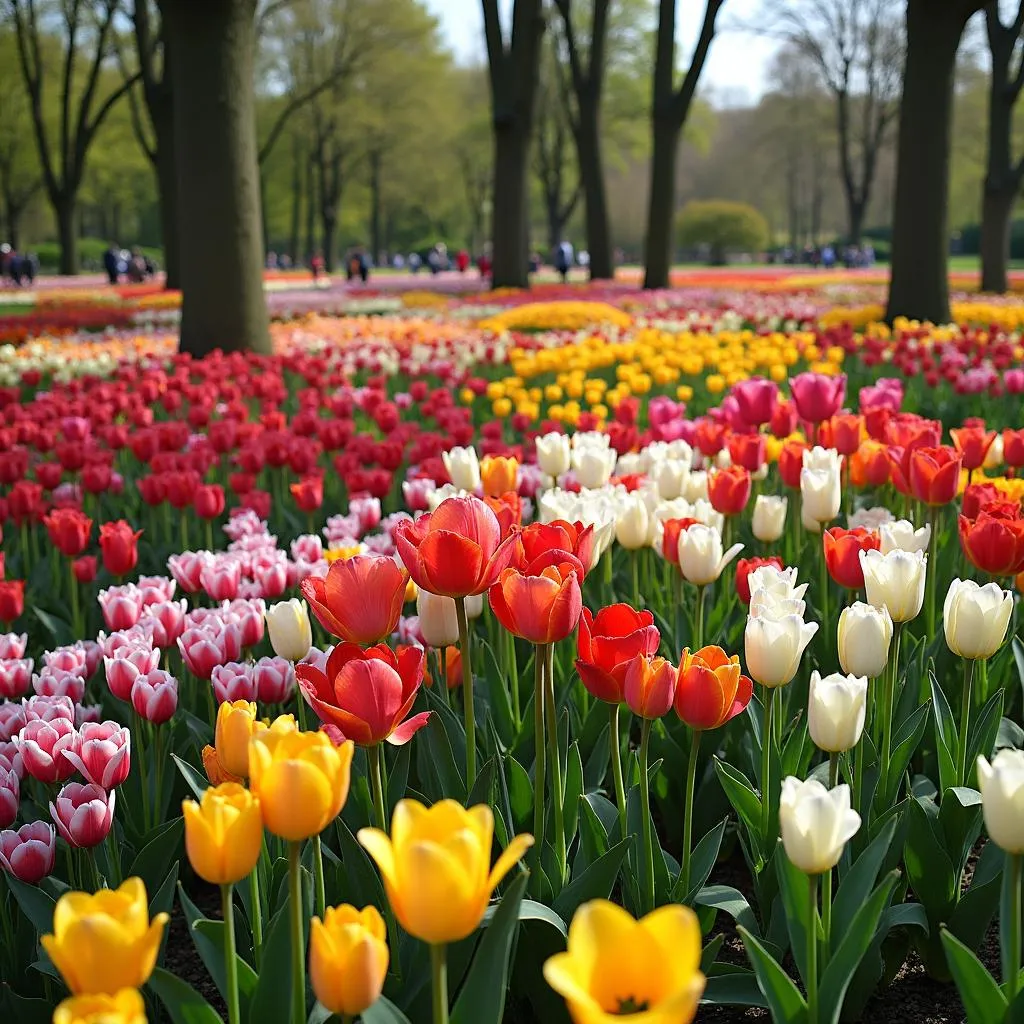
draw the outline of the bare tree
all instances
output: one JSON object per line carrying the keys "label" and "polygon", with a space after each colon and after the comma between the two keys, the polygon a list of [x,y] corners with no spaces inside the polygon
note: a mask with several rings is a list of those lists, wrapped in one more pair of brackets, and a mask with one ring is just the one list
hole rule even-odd
{"label": "bare tree", "polygon": [[[120,0],[65,0],[57,5],[40,0],[4,0],[3,9],[15,31],[19,64],[29,100],[33,131],[41,165],[43,183],[57,221],[60,246],[60,273],[75,274],[78,270],[77,233],[77,202],[84,175],[89,148],[108,113],[135,81],[130,78],[102,96],[102,73],[113,54],[114,21]],[[59,116],[55,133],[44,109],[45,90],[56,80],[59,97]],[[47,59],[47,53],[54,54],[55,43],[62,48],[59,73]]]}
{"label": "bare tree", "polygon": [[890,0],[784,0],[777,6],[780,28],[793,46],[814,64],[834,99],[840,176],[847,205],[848,241],[859,244],[877,170],[879,154],[898,111],[903,43],[901,24]]}
{"label": "bare tree", "polygon": [[994,0],[985,7],[987,37],[991,60],[991,75],[989,88],[987,161],[983,192],[981,233],[982,291],[1003,293],[1007,288],[1007,269],[1010,247],[1010,228],[1012,211],[1024,180],[1024,154],[1015,162],[1013,152],[1012,129],[1014,110],[1024,85],[1024,54],[1019,52],[1018,44],[1024,31],[1024,0],[1019,3],[1013,19],[1005,25],[1001,19],[998,2]]}

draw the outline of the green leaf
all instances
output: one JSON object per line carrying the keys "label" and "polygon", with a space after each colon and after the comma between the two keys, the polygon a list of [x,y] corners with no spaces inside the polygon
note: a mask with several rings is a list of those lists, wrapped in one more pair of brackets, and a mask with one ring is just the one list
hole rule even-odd
{"label": "green leaf", "polygon": [[543,922],[548,924],[560,933],[563,937],[567,937],[568,931],[566,923],[555,911],[543,904],[532,900],[522,899],[519,909],[519,920],[524,921],[534,920]]}
{"label": "green leaf", "polygon": [[845,876],[836,893],[833,905],[831,948],[834,950],[851,925],[857,913],[870,895],[896,830],[896,822],[892,818],[879,834],[856,860]]}
{"label": "green leaf", "polygon": [[555,901],[553,909],[564,921],[570,921],[579,906],[592,899],[607,899],[612,892],[622,864],[629,850],[630,840],[626,839],[611,848],[608,852],[593,863],[580,875],[572,880],[561,892]]}
{"label": "green leaf", "polygon": [[767,1008],[765,997],[753,972],[746,970],[734,970],[723,975],[708,975],[702,999],[702,1004],[710,1005],[745,1006]]}
{"label": "green leaf", "polygon": [[807,931],[808,923],[811,919],[811,909],[808,876],[793,865],[780,844],[776,851],[775,861],[789,937],[791,953],[806,987],[807,981]]}
{"label": "green leaf", "polygon": [[53,646],[58,647],[74,644],[75,640],[71,626],[63,620],[46,612],[36,604],[32,608],[33,612],[53,639]]}
{"label": "green leaf", "polygon": [[[580,815],[579,824],[580,842],[573,866],[573,874],[579,874],[608,851],[609,845],[608,832],[602,819],[594,809],[593,801],[605,799],[595,794],[587,794],[580,802]],[[617,811],[614,819],[617,823]]]}
{"label": "green leaf", "polygon": [[947,919],[954,905],[956,893],[956,882],[953,865],[945,851],[943,842],[925,809],[926,803],[918,799],[910,802],[908,814],[909,820],[908,836],[904,848],[904,859],[910,881],[915,893],[928,912],[929,919],[933,924]]}
{"label": "green leaf", "polygon": [[571,844],[576,835],[579,812],[579,806],[584,786],[583,767],[578,742],[573,742],[568,751],[565,780],[564,798],[563,802],[565,838],[567,845]]}
{"label": "green leaf", "polygon": [[965,1009],[968,1024],[991,1024],[1002,1020],[1007,1010],[1007,1001],[996,981],[973,953],[946,929],[942,929],[941,938],[949,966]]}
{"label": "green leaf", "polygon": [[773,1019],[778,1022],[797,1022],[805,1019],[807,1006],[803,996],[783,969],[748,930],[740,926],[738,930]]}
{"label": "green leaf", "polygon": [[945,848],[959,874],[963,868],[980,832],[982,819],[981,796],[977,790],[961,787],[954,787],[943,792],[939,815],[939,823],[945,839]]}
{"label": "green leaf", "polygon": [[714,885],[703,888],[696,896],[695,903],[699,905],[713,908],[727,913],[741,927],[760,940],[760,931],[756,917],[746,897],[738,890],[732,887],[721,885]]}
{"label": "green leaf", "polygon": [[925,909],[920,903],[903,903],[887,908],[882,917],[879,930],[886,933],[898,927],[917,927],[924,931],[927,936],[931,930]]}
{"label": "green leaf", "polygon": [[407,790],[411,755],[411,745],[407,743],[398,748],[398,754],[388,775],[387,784],[387,819],[391,821],[391,814],[397,802],[403,798]]}
{"label": "green leaf", "polygon": [[880,919],[891,898],[893,890],[899,878],[899,872],[893,871],[881,882],[855,915],[849,927],[843,935],[820,979],[819,986],[821,1017],[822,1024],[838,1024],[846,992],[857,969],[872,943]]}
{"label": "green leaf", "polygon": [[745,776],[730,765],[714,757],[713,762],[716,773],[728,799],[746,827],[751,838],[756,840],[758,848],[762,845],[763,839],[761,835],[761,800]]}
{"label": "green leaf", "polygon": [[401,1010],[382,995],[373,1006],[363,1012],[361,1016],[362,1024],[410,1024],[409,1020]]}
{"label": "green leaf", "polygon": [[146,844],[137,855],[132,864],[127,877],[140,877],[145,884],[147,892],[153,893],[166,877],[171,863],[176,860],[180,854],[184,829],[184,820],[182,816],[178,816],[152,832],[146,838]]}
{"label": "green leaf", "polygon": [[[290,923],[289,919],[290,907],[287,900],[284,905],[273,917],[265,934],[259,979],[250,1001],[249,1024],[277,1024],[289,1020],[292,992]],[[308,915],[304,914],[304,920],[308,920]]]}
{"label": "green leaf", "polygon": [[[150,896],[149,905],[149,911],[151,919],[161,912],[170,915],[173,905],[179,871],[179,862],[175,861],[163,882],[156,892]],[[169,936],[169,930],[166,928],[162,940],[158,962],[162,962],[163,955]]]}
{"label": "green leaf", "polygon": [[211,1006],[188,984],[162,968],[155,968],[148,982],[148,986],[161,1001],[167,1010],[173,1024],[223,1024],[221,1018]]}
{"label": "green leaf", "polygon": [[206,789],[210,788],[210,784],[206,777],[172,752],[171,757],[183,777],[195,796],[197,800],[201,800]]}
{"label": "green leaf", "polygon": [[[193,938],[199,934],[218,951],[218,967],[216,972],[211,969],[210,973],[222,994],[226,996],[226,987],[225,965],[226,959],[226,938],[224,921],[201,919],[192,926]],[[241,1008],[243,1014],[250,1003],[258,982],[258,977],[252,967],[236,951],[236,960]]]}
{"label": "green leaf", "polygon": [[460,801],[466,793],[466,784],[454,752],[452,734],[458,734],[461,741],[462,763],[465,763],[464,742],[461,724],[444,700],[425,690],[433,714],[426,727],[419,732],[416,752],[421,778],[436,780],[434,796],[444,795]]}
{"label": "green leaf", "polygon": [[883,809],[891,807],[896,802],[900,783],[910,761],[919,744],[927,725],[929,707],[927,703],[917,708],[898,728],[893,739],[893,747],[890,762],[889,777],[889,792],[883,795]]}
{"label": "green leaf", "polygon": [[680,892],[682,877],[681,874],[671,896],[673,902],[681,901],[689,905],[692,904],[695,896],[704,887],[717,860],[728,819],[724,819],[706,834],[695,847],[691,855],[690,864],[689,891],[685,894]]}
{"label": "green leaf", "polygon": [[54,1008],[51,1000],[30,998],[23,997],[14,992],[5,982],[0,988],[0,1007],[14,1013],[11,1019],[19,1024],[51,1024],[53,1017]]}
{"label": "green leaf", "polygon": [[508,788],[508,795],[514,822],[517,829],[532,827],[533,799],[533,785],[527,771],[515,757],[510,757],[505,760],[506,777]]}
{"label": "green leaf", "polygon": [[4,877],[14,897],[22,911],[31,923],[38,936],[52,932],[52,924],[55,905],[55,900],[41,888],[21,881],[12,874],[4,872]]}
{"label": "green leaf", "polygon": [[491,922],[479,944],[461,991],[451,1014],[451,1024],[501,1024],[509,982],[511,949],[519,921],[519,910],[529,875],[522,871],[503,897]]}
{"label": "green leaf", "polygon": [[976,763],[978,755],[982,755],[991,760],[1002,715],[1004,695],[1004,691],[1000,688],[993,693],[969,727],[966,762],[967,766],[967,778],[976,777]]}

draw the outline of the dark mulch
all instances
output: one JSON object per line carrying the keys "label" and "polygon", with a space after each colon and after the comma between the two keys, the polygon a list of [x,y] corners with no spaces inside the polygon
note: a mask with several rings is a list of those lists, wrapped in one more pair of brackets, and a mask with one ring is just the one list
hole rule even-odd
{"label": "dark mulch", "polygon": [[[226,1020],[227,1008],[196,950],[188,929],[188,924],[179,904],[176,900],[172,912],[166,949],[164,967],[189,984]],[[206,918],[221,919],[220,895],[218,888],[194,881],[189,888],[189,896]]]}

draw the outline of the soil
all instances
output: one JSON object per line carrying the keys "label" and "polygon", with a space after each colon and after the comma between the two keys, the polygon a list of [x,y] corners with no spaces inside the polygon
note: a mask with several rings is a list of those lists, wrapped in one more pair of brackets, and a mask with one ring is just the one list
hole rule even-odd
{"label": "soil", "polygon": [[[177,899],[172,910],[164,963],[163,967],[188,983],[226,1020],[227,1016],[227,1007],[197,952],[188,931],[188,924]],[[193,882],[188,895],[207,918],[221,919],[220,893],[216,887]]]}

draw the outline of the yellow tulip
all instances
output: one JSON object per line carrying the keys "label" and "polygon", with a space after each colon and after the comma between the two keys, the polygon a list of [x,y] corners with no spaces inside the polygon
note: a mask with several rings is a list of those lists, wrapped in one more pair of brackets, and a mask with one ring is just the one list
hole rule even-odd
{"label": "yellow tulip", "polygon": [[254,736],[251,741],[249,762],[251,790],[259,799],[265,826],[275,835],[291,841],[302,840],[318,834],[340,813],[348,794],[354,745],[349,741],[336,748],[324,732],[300,732],[273,727]]}
{"label": "yellow tulip", "polygon": [[[229,702],[225,700],[218,708],[215,731],[215,745],[218,762],[223,771],[237,779],[247,777],[249,742],[254,732],[262,728],[257,719],[257,707],[254,702],[242,701]],[[232,781],[231,779],[217,781]]]}
{"label": "yellow tulip", "polygon": [[75,996],[60,1003],[53,1013],[53,1024],[147,1024],[144,1001],[141,995],[133,989],[123,989],[113,995],[87,995]]}
{"label": "yellow tulip", "polygon": [[679,904],[663,906],[637,921],[626,910],[608,901],[598,900],[584,904],[576,913],[569,927],[567,950],[546,960],[543,973],[549,985],[565,999],[574,1024],[614,1024],[634,1015],[645,1024],[686,1024],[693,1019],[706,982],[699,969],[701,954],[701,930],[695,913]]}
{"label": "yellow tulip", "polygon": [[399,801],[392,819],[391,837],[379,829],[361,829],[357,838],[376,862],[384,880],[387,896],[399,922],[408,933],[433,945],[463,940],[479,926],[493,890],[533,843],[532,835],[519,835],[513,838],[494,866],[490,867],[494,822],[490,808],[482,804],[467,810],[454,800],[443,800],[429,808],[412,799]]}
{"label": "yellow tulip", "polygon": [[255,866],[260,856],[263,834],[263,823],[258,799],[242,786],[230,782],[205,790],[200,803],[186,799],[182,805],[185,827],[186,850],[192,867],[200,877],[215,885],[232,884],[248,876]]}
{"label": "yellow tulip", "polygon": [[43,946],[73,995],[94,994],[114,995],[121,990],[142,987],[152,973],[168,917],[166,913],[158,914],[150,923],[146,890],[141,878],[129,878],[117,890],[101,889],[95,895],[79,892],[67,892],[57,901],[53,918],[53,933],[42,937]]}
{"label": "yellow tulip", "polygon": [[375,907],[369,906],[360,911],[349,904],[327,909],[323,921],[316,917],[312,918],[310,933],[309,974],[314,993],[321,1004],[334,1014],[358,1016],[375,1003],[381,994],[389,963],[385,923]]}

